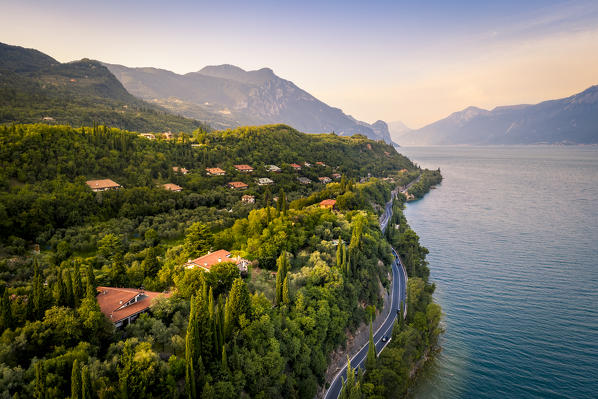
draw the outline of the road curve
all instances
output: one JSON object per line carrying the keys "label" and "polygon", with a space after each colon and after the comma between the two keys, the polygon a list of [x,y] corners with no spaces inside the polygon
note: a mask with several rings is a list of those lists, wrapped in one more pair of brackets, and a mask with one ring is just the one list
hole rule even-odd
{"label": "road curve", "polygon": [[[393,247],[394,260],[392,264],[392,272],[393,276],[391,290],[391,310],[381,326],[374,333],[374,342],[376,349],[376,353],[380,353],[390,341],[382,342],[383,337],[391,337],[395,319],[399,310],[400,302],[405,303],[407,277],[405,269],[397,253]],[[334,377],[329,387],[324,396],[325,399],[336,399],[340,394],[343,380],[346,380],[347,366],[346,364]],[[351,364],[354,369],[364,368],[364,363],[367,356],[368,348],[368,342],[351,357]],[[385,230],[392,214],[392,203],[397,191],[391,192],[391,200],[386,204],[384,213],[379,220],[381,231]]]}

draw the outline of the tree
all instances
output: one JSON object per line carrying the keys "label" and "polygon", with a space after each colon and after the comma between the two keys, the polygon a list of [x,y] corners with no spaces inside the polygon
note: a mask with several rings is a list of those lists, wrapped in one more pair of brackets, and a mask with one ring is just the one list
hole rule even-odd
{"label": "tree", "polygon": [[73,280],[72,278],[73,283],[72,285],[74,301],[74,306],[79,306],[80,301],[83,296],[83,291],[81,275],[80,268],[80,262],[74,262],[74,267]]}
{"label": "tree", "polygon": [[376,362],[376,350],[373,337],[373,324],[371,319],[370,319],[369,342],[368,347],[368,351],[365,365],[367,370],[370,372],[375,368]]}
{"label": "tree", "polygon": [[188,257],[193,258],[197,257],[209,251],[213,243],[213,236],[207,225],[197,222],[191,225],[186,231],[186,235],[184,241],[184,249],[186,252]]}
{"label": "tree", "polygon": [[45,309],[45,292],[40,271],[38,262],[36,257],[34,261],[34,271],[32,293],[33,316],[34,320],[36,320],[41,318]]}
{"label": "tree", "polygon": [[81,378],[82,380],[81,372],[79,364],[79,360],[75,359],[72,366],[71,379],[71,399],[81,399],[82,395],[82,383]]}
{"label": "tree", "polygon": [[347,358],[347,377],[343,384],[341,391],[339,395],[339,399],[360,399],[362,395],[361,392],[360,383],[356,375],[356,370],[351,367],[351,363],[348,355]]}
{"label": "tree", "polygon": [[13,326],[13,321],[12,302],[9,297],[8,290],[5,286],[4,291],[1,299],[0,327],[0,331],[2,331]]}
{"label": "tree", "polygon": [[107,259],[111,259],[115,255],[122,252],[122,247],[121,240],[116,235],[109,233],[111,234],[106,234],[103,238],[98,241],[98,254],[102,256],[103,258]]}
{"label": "tree", "polygon": [[84,365],[81,372],[82,387],[81,394],[81,399],[92,399],[92,387],[90,374],[89,369],[87,365]]}
{"label": "tree", "polygon": [[95,299],[96,293],[96,288],[95,275],[93,269],[91,265],[87,265],[86,276],[86,296],[89,297],[94,297]]}
{"label": "tree", "polygon": [[226,302],[225,309],[225,336],[230,337],[234,326],[239,326],[239,321],[242,316],[248,317],[251,307],[249,292],[245,283],[242,279],[238,278],[234,282]]}
{"label": "tree", "polygon": [[124,263],[123,255],[121,253],[117,253],[113,258],[114,259],[112,265],[109,275],[113,286],[120,287],[125,287],[128,283],[128,278],[126,273],[126,269]]}
{"label": "tree", "polygon": [[286,255],[286,251],[283,251],[277,260],[278,268],[276,277],[275,296],[275,306],[279,306],[283,299],[283,284],[286,277],[287,272],[288,268],[288,263]]}
{"label": "tree", "polygon": [[340,236],[339,235],[336,253],[336,266],[340,268],[342,267],[343,252],[342,245],[342,240]]}
{"label": "tree", "polygon": [[282,292],[282,299],[284,304],[288,306],[290,305],[290,299],[288,281],[288,276],[286,276],[284,280]]}
{"label": "tree", "polygon": [[42,361],[37,361],[34,366],[35,370],[34,399],[46,399],[46,389],[45,385],[46,379],[45,373]]}
{"label": "tree", "polygon": [[74,307],[75,305],[75,301],[73,291],[73,282],[72,275],[69,270],[64,270],[63,273],[63,280],[65,283],[65,287],[66,299],[65,299],[67,306]]}

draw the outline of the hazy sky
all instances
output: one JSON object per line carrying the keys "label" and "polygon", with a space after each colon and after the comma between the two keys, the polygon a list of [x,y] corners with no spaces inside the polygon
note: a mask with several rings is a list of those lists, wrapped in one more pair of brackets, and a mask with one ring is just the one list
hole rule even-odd
{"label": "hazy sky", "polygon": [[271,67],[279,76],[288,79],[330,105],[341,108],[356,118],[370,122],[380,119],[391,121],[400,120],[412,127],[418,127],[471,105],[489,108],[499,105],[536,102],[570,95],[598,83],[598,0],[562,1],[553,0],[451,1],[283,1],[166,1],[108,0],[88,2],[79,0],[15,1],[0,0],[0,42],[38,49],[63,62],[86,57],[129,66],[153,66],[184,73],[198,70],[207,65],[229,63],[248,69]]}

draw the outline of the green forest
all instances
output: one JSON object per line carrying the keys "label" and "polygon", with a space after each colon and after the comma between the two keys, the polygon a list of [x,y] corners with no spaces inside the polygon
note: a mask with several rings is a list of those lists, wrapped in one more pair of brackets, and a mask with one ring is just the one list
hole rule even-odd
{"label": "green forest", "polygon": [[[426,252],[401,217],[402,196],[396,201],[393,223],[402,227],[382,234],[377,221],[392,190],[425,173],[385,143],[372,141],[362,136],[306,135],[284,125],[242,128],[219,132],[201,128],[172,140],[149,140],[133,132],[102,126],[78,127],[31,124],[0,126],[0,393],[1,397],[70,398],[162,397],[187,398],[290,397],[313,398],[323,385],[330,352],[345,345],[346,333],[369,321],[369,309],[382,308],[381,291],[388,288],[392,244],[410,264],[410,315],[395,331],[406,336],[407,353],[399,370],[393,370],[401,387],[408,386],[409,376],[402,369],[412,367],[435,342],[437,323],[430,299],[434,287],[427,282]],[[135,322],[119,329],[101,312],[96,296],[97,286],[138,288],[171,294],[156,299],[149,313],[142,314]],[[208,271],[183,267],[187,260],[223,248],[252,262],[246,275],[240,275],[235,263],[221,262]],[[377,370],[384,371],[382,362],[358,381],[361,396],[393,397],[392,391],[375,392]],[[85,182],[92,179],[113,179],[123,188],[94,193]],[[226,186],[229,181],[244,181],[249,187],[239,192]],[[334,211],[319,207],[320,200],[337,199]],[[219,167],[227,173],[223,176],[207,176],[205,168]],[[174,183],[182,187],[181,193],[163,190],[163,183]],[[252,165],[254,173],[241,173],[233,167],[239,164]],[[332,183],[321,184],[317,177],[342,175]],[[273,180],[273,185],[259,186],[256,181],[263,176]],[[253,195],[255,203],[242,203],[242,195]],[[267,165],[279,165],[281,173],[268,172]],[[312,184],[300,184],[298,177],[309,178]],[[304,165],[300,171],[293,170],[291,162]],[[186,168],[188,173],[174,172],[173,167]]]}

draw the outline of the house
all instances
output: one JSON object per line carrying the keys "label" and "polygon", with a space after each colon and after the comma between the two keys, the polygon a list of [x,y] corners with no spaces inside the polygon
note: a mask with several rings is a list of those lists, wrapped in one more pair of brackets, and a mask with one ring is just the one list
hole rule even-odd
{"label": "house", "polygon": [[115,327],[126,326],[132,322],[142,313],[146,312],[150,309],[153,299],[160,296],[168,297],[171,294],[146,291],[142,289],[125,288],[103,287],[101,286],[97,288],[97,301],[102,313],[114,323]]}
{"label": "house", "polygon": [[410,201],[415,200],[415,198],[413,194],[411,194],[407,191],[403,192],[404,196],[405,194],[406,200],[406,201]]}
{"label": "house", "polygon": [[386,156],[390,156],[390,152],[386,151],[384,151],[384,153]]}
{"label": "house", "polygon": [[320,208],[325,209],[332,209],[335,207],[336,201],[335,199],[327,199],[320,202]]}
{"label": "house", "polygon": [[249,261],[238,256],[237,257],[233,257],[230,252],[222,249],[214,252],[208,252],[208,254],[193,260],[189,260],[185,265],[185,268],[194,268],[198,267],[208,272],[210,271],[211,267],[219,263],[226,262],[231,262],[235,264],[241,273],[247,273],[247,268],[250,262]]}
{"label": "house", "polygon": [[182,191],[182,187],[172,183],[165,183],[167,184],[163,184],[163,188],[170,191],[178,192]]}
{"label": "house", "polygon": [[266,185],[270,185],[274,183],[274,181],[268,178],[259,178],[258,180],[257,178],[258,185],[262,186]]}
{"label": "house", "polygon": [[243,173],[250,173],[254,171],[254,169],[250,166],[245,164],[241,164],[239,165],[234,165],[235,169]]}
{"label": "house", "polygon": [[297,171],[301,170],[301,165],[295,163],[291,163],[290,165],[293,169]]}
{"label": "house", "polygon": [[236,189],[247,189],[248,187],[248,185],[242,182],[236,181],[232,182],[229,182],[228,184],[229,188]]}
{"label": "house", "polygon": [[186,168],[182,168],[177,166],[173,166],[172,169],[175,173],[183,173],[181,174],[185,175],[189,172]]}
{"label": "house", "polygon": [[281,168],[275,165],[269,165],[268,164],[267,169],[270,172],[279,173],[281,172]]}
{"label": "house", "polygon": [[223,169],[219,168],[206,168],[207,175],[212,176],[224,176],[226,173]]}
{"label": "house", "polygon": [[337,173],[334,173],[330,176],[334,179],[337,180],[341,178],[341,174]]}
{"label": "house", "polygon": [[310,167],[313,165],[309,164],[311,163],[305,162],[302,164],[306,167]]}
{"label": "house", "polygon": [[169,131],[167,132],[163,132],[162,135],[164,139],[168,140],[172,140],[174,137],[173,133]]}
{"label": "house", "polygon": [[399,173],[406,173],[409,171],[406,169],[403,169],[399,170]]}
{"label": "house", "polygon": [[255,202],[255,196],[249,195],[244,195],[241,197],[241,201],[244,203],[249,204],[254,204]]}
{"label": "house", "polygon": [[56,120],[52,117],[46,116],[47,117],[43,117],[42,120],[44,121],[48,121],[52,122]]}
{"label": "house", "polygon": [[326,167],[326,164],[322,162],[319,161],[315,163],[318,165],[324,167]]}
{"label": "house", "polygon": [[155,140],[155,138],[154,134],[148,133],[141,133],[140,136],[150,140]]}
{"label": "house", "polygon": [[330,183],[332,180],[332,179],[326,176],[322,177],[318,177],[319,181],[324,184]]}
{"label": "house", "polygon": [[313,182],[309,179],[305,177],[298,177],[299,182],[302,184],[306,184],[306,185],[311,183]]}
{"label": "house", "polygon": [[104,179],[100,180],[90,180],[85,183],[90,187],[92,191],[97,192],[99,192],[109,190],[118,189],[122,187],[119,184],[115,182],[110,179]]}

